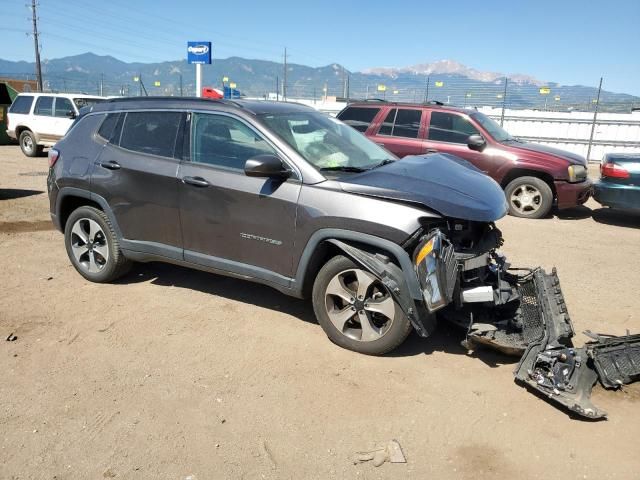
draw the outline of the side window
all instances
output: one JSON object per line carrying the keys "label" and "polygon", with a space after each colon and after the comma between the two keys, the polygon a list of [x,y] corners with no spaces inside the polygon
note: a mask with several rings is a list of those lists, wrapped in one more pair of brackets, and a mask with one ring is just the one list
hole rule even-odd
{"label": "side window", "polygon": [[53,112],[52,113],[53,101],[53,97],[47,96],[41,96],[37,98],[36,104],[34,110],[34,115],[52,116]]}
{"label": "side window", "polygon": [[453,143],[466,144],[469,136],[478,133],[477,129],[466,119],[459,115],[446,112],[442,112],[432,111],[428,134],[430,140]]}
{"label": "side window", "polygon": [[192,150],[191,161],[206,164],[227,168],[242,170],[247,160],[261,154],[276,154],[273,148],[261,137],[239,120],[224,115],[206,114],[200,114],[194,113],[192,117],[191,126],[191,146]]}
{"label": "side window", "polygon": [[173,157],[178,130],[183,116],[182,112],[161,112],[149,111],[147,112],[131,112],[127,113],[124,121],[120,143],[120,147],[134,151],[165,157]]}
{"label": "side window", "polygon": [[341,121],[361,132],[365,132],[373,120],[380,110],[379,108],[357,107],[347,107],[338,117]]}
{"label": "side window", "polygon": [[15,99],[9,110],[9,113],[22,114],[29,114],[33,101],[33,96],[19,96],[15,98]]}
{"label": "side window", "polygon": [[57,97],[55,100],[54,116],[59,117],[67,117],[70,111],[75,113],[75,111],[70,100],[66,98],[62,97]]}
{"label": "side window", "polygon": [[393,127],[397,111],[397,109],[391,109],[387,115],[380,128],[378,133],[381,135],[391,135],[393,131]]}
{"label": "side window", "polygon": [[397,137],[418,138],[418,135],[420,127],[422,112],[421,110],[409,109],[398,109],[393,130],[392,135]]}
{"label": "side window", "polygon": [[111,113],[106,115],[106,117],[103,121],[97,133],[101,138],[110,143],[119,143],[117,142],[121,128],[117,128],[119,123],[121,126],[123,122],[119,122],[119,120],[122,115],[121,113]]}

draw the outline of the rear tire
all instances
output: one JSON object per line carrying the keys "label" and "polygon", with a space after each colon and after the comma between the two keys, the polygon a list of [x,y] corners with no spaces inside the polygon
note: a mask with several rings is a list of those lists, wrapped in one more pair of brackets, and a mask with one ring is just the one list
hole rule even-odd
{"label": "rear tire", "polygon": [[390,352],[402,344],[412,330],[410,321],[381,282],[371,274],[344,256],[336,256],[327,262],[320,270],[314,282],[312,298],[316,318],[330,340],[343,348],[368,355],[380,355]]}
{"label": "rear tire", "polygon": [[87,280],[98,283],[105,283],[113,281],[127,273],[132,264],[122,253],[114,230],[107,215],[94,207],[84,206],[73,211],[67,220],[65,226],[65,245],[70,261],[79,273]]}
{"label": "rear tire", "polygon": [[28,157],[36,157],[41,155],[43,150],[42,146],[37,145],[34,134],[30,130],[25,130],[20,133],[19,140],[20,147],[24,155]]}
{"label": "rear tire", "polygon": [[508,184],[505,190],[505,194],[509,207],[509,214],[513,216],[524,218],[537,219],[547,216],[553,206],[553,201],[554,197],[550,186],[543,180],[539,178],[530,176],[523,176],[515,179]]}

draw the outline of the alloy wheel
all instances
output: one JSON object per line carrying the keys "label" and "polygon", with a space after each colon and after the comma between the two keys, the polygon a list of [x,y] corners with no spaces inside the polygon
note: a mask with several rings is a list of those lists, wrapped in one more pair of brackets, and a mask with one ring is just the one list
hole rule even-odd
{"label": "alloy wheel", "polygon": [[102,270],[106,265],[109,259],[109,249],[104,231],[96,221],[88,218],[81,218],[74,223],[71,232],[71,251],[79,266],[90,273],[96,273]]}
{"label": "alloy wheel", "polygon": [[369,342],[382,338],[389,330],[394,320],[396,308],[392,297],[382,283],[370,273],[360,269],[349,269],[341,272],[334,276],[327,286],[325,293],[325,303],[329,319],[338,331],[350,338],[358,341]]}
{"label": "alloy wheel", "polygon": [[33,140],[31,136],[29,135],[24,135],[22,138],[22,147],[25,152],[29,153],[29,154],[33,152],[34,146]]}
{"label": "alloy wheel", "polygon": [[530,215],[538,211],[542,204],[542,194],[536,187],[530,184],[523,184],[516,187],[511,194],[510,198],[510,202],[514,209],[521,214],[526,215]]}

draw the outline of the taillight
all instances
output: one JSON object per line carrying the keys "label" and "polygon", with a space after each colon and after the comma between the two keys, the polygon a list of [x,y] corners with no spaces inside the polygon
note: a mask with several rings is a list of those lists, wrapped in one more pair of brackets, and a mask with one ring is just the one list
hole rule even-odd
{"label": "taillight", "polygon": [[53,167],[57,161],[60,155],[60,153],[57,149],[53,148],[50,148],[48,154],[48,159],[49,167]]}
{"label": "taillight", "polygon": [[623,167],[617,164],[613,163],[606,163],[601,165],[601,177],[617,178],[626,179],[630,177],[630,173]]}

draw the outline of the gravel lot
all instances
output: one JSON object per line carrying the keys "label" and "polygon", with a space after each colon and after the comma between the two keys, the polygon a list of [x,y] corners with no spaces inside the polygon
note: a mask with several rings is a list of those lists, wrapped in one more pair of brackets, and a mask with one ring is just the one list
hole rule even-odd
{"label": "gravel lot", "polygon": [[[46,191],[47,158],[26,159],[16,146],[0,147],[0,401],[0,479],[211,478],[364,478],[474,479],[479,478],[638,479],[640,460],[638,455],[640,388],[635,384],[618,393],[594,387],[594,402],[609,412],[609,420],[595,423],[576,420],[513,383],[514,359],[487,351],[469,355],[459,346],[461,333],[444,325],[432,339],[413,337],[398,351],[380,359],[347,352],[331,344],[314,320],[310,305],[262,286],[167,265],[140,265],[116,285],[92,285],[75,272],[66,256],[62,236],[50,224]],[[587,329],[609,333],[640,332],[640,216],[607,211],[591,201],[586,207],[536,222],[507,217],[498,223],[507,241],[503,249],[514,265],[557,267],[576,331]],[[407,464],[352,464],[354,453],[382,444],[397,438],[407,458]],[[12,331],[19,337],[13,343],[4,340]],[[579,345],[587,338],[578,334]]]}

